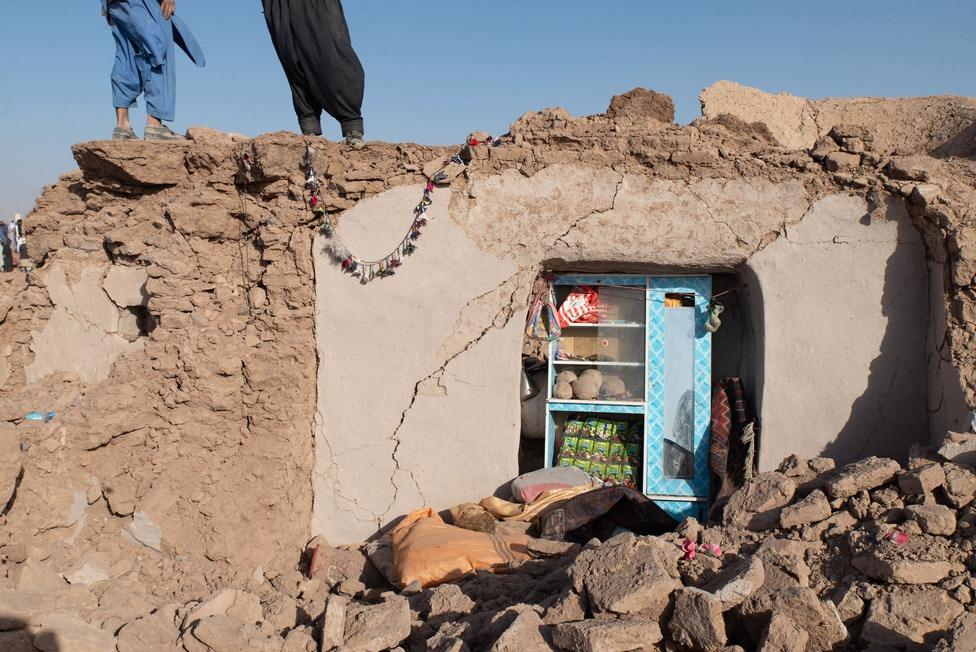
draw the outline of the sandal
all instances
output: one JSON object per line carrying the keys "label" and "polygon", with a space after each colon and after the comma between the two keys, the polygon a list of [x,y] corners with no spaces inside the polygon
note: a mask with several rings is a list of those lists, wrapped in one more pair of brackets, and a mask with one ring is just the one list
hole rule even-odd
{"label": "sandal", "polygon": [[145,140],[165,141],[180,140],[185,140],[185,136],[175,133],[165,125],[160,127],[146,126],[144,136]]}
{"label": "sandal", "polygon": [[137,139],[137,135],[132,128],[123,128],[117,127],[113,129],[112,140],[130,140]]}

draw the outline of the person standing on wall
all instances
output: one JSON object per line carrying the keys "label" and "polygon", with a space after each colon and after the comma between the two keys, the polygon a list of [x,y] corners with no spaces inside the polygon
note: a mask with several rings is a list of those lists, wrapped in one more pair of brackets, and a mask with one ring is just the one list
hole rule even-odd
{"label": "person standing on wall", "polygon": [[113,140],[129,140],[137,138],[129,120],[129,109],[135,105],[139,95],[144,94],[147,112],[147,120],[144,136],[146,140],[176,140],[184,138],[162,123],[175,120],[175,63],[174,44],[179,45],[198,66],[206,65],[203,53],[187,26],[175,14],[176,0],[102,0],[103,13],[111,27],[116,46],[115,63],[111,75],[113,102],[116,111],[117,125],[113,132]]}
{"label": "person standing on wall", "polygon": [[8,226],[4,220],[0,220],[0,271],[7,272],[11,271],[13,266],[12,259],[11,244]]}
{"label": "person standing on wall", "polygon": [[24,271],[30,271],[32,266],[27,249],[26,239],[23,230],[22,218],[19,213],[15,215],[11,224],[10,233],[11,246],[16,253],[19,265]]}
{"label": "person standing on wall", "polygon": [[321,116],[323,110],[339,122],[346,144],[358,147],[363,145],[364,130],[362,109],[365,81],[365,73],[358,57],[353,49],[343,9],[340,0],[262,0],[266,20],[270,35],[291,88],[294,107],[302,135],[322,135]]}

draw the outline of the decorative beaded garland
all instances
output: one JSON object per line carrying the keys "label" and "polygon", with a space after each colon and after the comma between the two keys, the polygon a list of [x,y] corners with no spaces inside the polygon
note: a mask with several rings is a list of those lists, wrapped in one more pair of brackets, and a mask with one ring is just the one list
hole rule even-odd
{"label": "decorative beaded garland", "polygon": [[375,279],[393,276],[406,257],[414,254],[423,229],[428,223],[427,212],[433,201],[432,196],[436,185],[447,180],[446,166],[453,163],[466,165],[471,161],[470,148],[482,145],[493,147],[499,145],[499,140],[489,136],[484,142],[474,138],[469,139],[460,151],[445,161],[442,168],[433,174],[427,183],[420,201],[413,210],[414,216],[411,226],[396,248],[382,258],[375,260],[365,260],[351,253],[337,234],[332,216],[327,213],[320,195],[322,187],[314,165],[312,145],[307,143],[303,166],[307,178],[305,184],[310,194],[308,204],[314,214],[323,220],[321,231],[329,241],[325,249],[332,259],[345,272],[360,279],[361,284],[366,284]]}

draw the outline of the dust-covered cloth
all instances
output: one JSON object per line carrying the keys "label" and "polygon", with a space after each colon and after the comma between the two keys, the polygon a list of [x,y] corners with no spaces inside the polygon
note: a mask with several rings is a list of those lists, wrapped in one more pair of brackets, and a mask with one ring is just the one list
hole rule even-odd
{"label": "dust-covered cloth", "polygon": [[563,539],[584,543],[593,538],[607,540],[618,527],[629,530],[639,535],[659,535],[673,530],[678,524],[674,519],[644,494],[623,486],[610,486],[586,492],[541,515],[539,523],[541,537],[547,539]]}

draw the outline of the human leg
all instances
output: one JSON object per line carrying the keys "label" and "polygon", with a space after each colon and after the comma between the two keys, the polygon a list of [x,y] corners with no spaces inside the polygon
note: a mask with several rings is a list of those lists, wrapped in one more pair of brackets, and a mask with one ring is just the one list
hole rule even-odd
{"label": "human leg", "polygon": [[136,137],[129,121],[129,109],[136,105],[138,96],[141,92],[142,84],[137,58],[136,47],[126,36],[117,23],[113,22],[112,31],[116,46],[116,54],[111,76],[112,93],[117,125],[113,132],[113,139],[131,139]]}
{"label": "human leg", "polygon": [[293,13],[293,0],[263,0],[264,13],[270,36],[292,92],[293,106],[298,120],[301,133],[307,135],[322,135],[320,119],[322,108],[316,105],[309,94],[307,76],[293,37],[293,21],[302,19],[301,11]]}
{"label": "human leg", "polygon": [[293,9],[292,31],[299,58],[309,71],[307,87],[308,93],[314,102],[339,122],[345,137],[357,136],[361,138],[364,132],[362,110],[365,76],[361,63],[352,46],[344,13],[340,0],[291,0]]}

